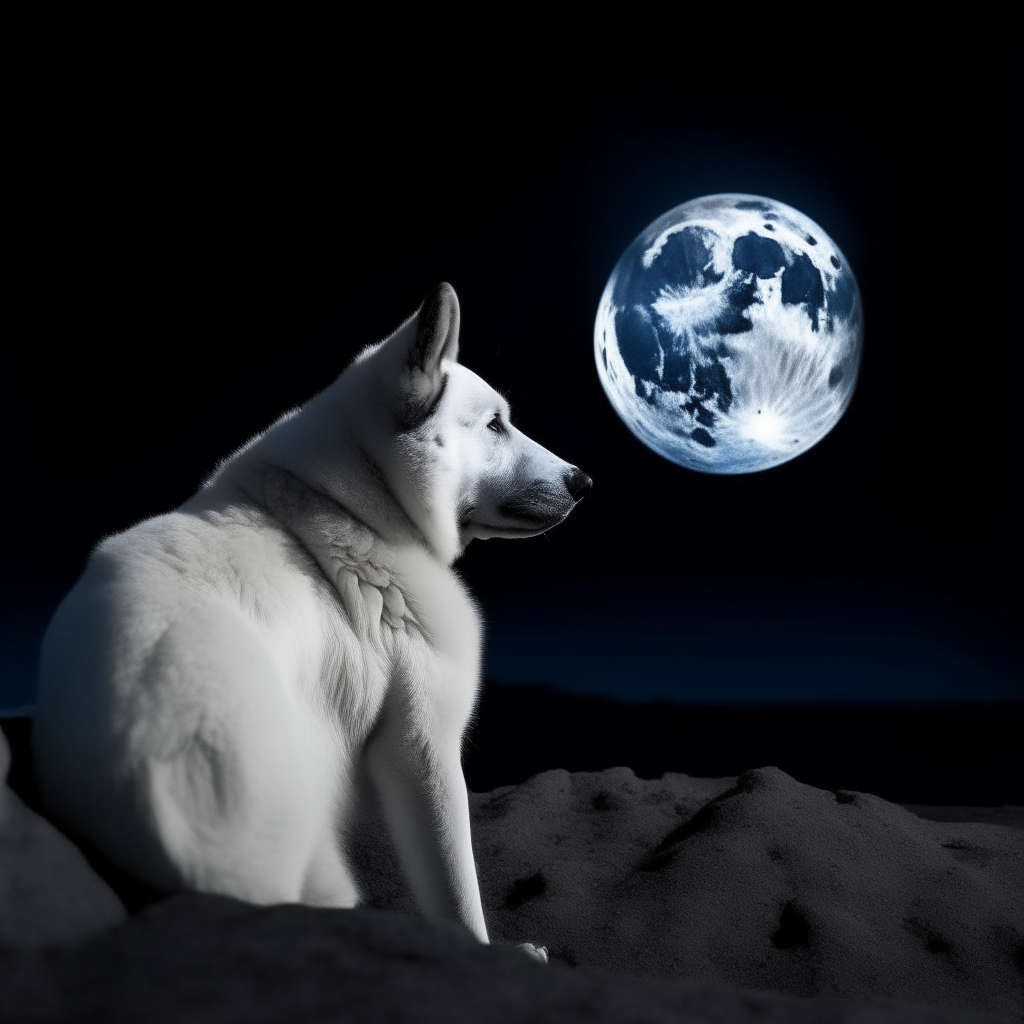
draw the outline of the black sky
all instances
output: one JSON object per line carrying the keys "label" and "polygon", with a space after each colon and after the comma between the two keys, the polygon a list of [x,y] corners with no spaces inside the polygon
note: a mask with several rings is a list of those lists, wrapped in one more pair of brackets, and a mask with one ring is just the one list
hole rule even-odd
{"label": "black sky", "polygon": [[[1003,138],[972,113],[987,84],[945,62],[899,66],[880,50],[818,76],[781,73],[772,63],[702,77],[632,59],[605,73],[537,55],[542,78],[484,71],[485,59],[432,76],[427,62],[405,73],[390,60],[376,78],[354,69],[311,31],[279,44],[265,24],[258,49],[181,30],[128,47],[91,26],[88,47],[77,47],[69,29],[39,54],[24,82],[10,157],[18,184],[7,198],[14,271],[10,293],[5,388],[7,565],[75,576],[98,537],[180,504],[220,459],[285,410],[327,385],[362,345],[390,333],[438,279],[452,281],[463,304],[463,361],[509,394],[518,426],[595,478],[594,490],[573,519],[543,540],[474,546],[462,564],[479,592],[518,582],[608,574],[820,573],[839,578],[910,578],[983,606],[1007,607],[1015,600],[1017,428],[1010,385],[1010,283],[999,255],[1004,224],[994,205],[1008,187]],[[730,191],[764,194],[793,205],[820,223],[846,253],[860,283],[867,321],[859,388],[844,419],[817,447],[787,465],[753,476],[716,477],[687,472],[643,448],[617,419],[600,389],[592,358],[592,319],[607,276],[630,239],[661,212],[697,195]]]}

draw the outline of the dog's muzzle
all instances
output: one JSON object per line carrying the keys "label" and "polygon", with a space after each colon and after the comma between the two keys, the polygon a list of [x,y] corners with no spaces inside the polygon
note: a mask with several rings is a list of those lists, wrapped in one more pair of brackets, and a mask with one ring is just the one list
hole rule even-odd
{"label": "dog's muzzle", "polygon": [[592,489],[592,480],[578,468],[574,467],[565,473],[562,479],[564,490],[548,481],[536,481],[524,490],[502,503],[498,510],[499,514],[508,521],[516,521],[522,525],[543,531],[558,523],[567,516],[578,501]]}

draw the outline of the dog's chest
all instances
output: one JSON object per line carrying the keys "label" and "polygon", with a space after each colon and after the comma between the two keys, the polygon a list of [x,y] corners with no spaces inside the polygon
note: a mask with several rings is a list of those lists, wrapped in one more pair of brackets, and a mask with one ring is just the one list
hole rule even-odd
{"label": "dog's chest", "polygon": [[339,723],[350,742],[363,740],[378,719],[390,688],[401,685],[413,702],[442,716],[469,717],[479,683],[481,628],[477,609],[455,573],[420,547],[411,544],[397,549],[370,530],[303,494],[303,502],[293,501],[272,517],[257,515],[234,527],[218,530],[219,550],[235,563],[229,576],[250,581],[240,589],[254,596],[248,610],[253,624],[264,631],[275,653],[285,682],[317,717]]}
{"label": "dog's chest", "polygon": [[426,705],[444,717],[467,718],[474,703],[479,680],[481,627],[477,609],[452,571],[414,552],[405,552],[385,559],[359,560],[349,554],[318,561],[325,571],[313,587],[322,637],[313,679],[304,687],[319,705],[342,722],[351,740],[363,740],[379,716],[389,689],[400,686],[415,703]]}

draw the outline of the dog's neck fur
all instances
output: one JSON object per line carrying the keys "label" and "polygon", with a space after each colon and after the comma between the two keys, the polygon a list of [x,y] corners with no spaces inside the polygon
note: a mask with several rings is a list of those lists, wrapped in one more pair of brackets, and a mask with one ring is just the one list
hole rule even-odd
{"label": "dog's neck fur", "polygon": [[237,485],[253,505],[263,510],[281,528],[291,535],[315,562],[346,608],[356,592],[346,583],[354,577],[358,584],[375,588],[381,595],[380,615],[382,621],[393,628],[402,629],[420,625],[419,617],[411,611],[418,603],[407,578],[408,559],[392,551],[382,538],[332,497],[312,487],[289,472],[278,467],[266,466],[261,471],[243,474]]}
{"label": "dog's neck fur", "polygon": [[[448,567],[456,554],[439,551],[392,493],[383,470],[372,456],[344,430],[330,428],[332,419],[336,428],[337,400],[327,390],[297,412],[289,413],[223,463],[183,510],[200,511],[226,508],[237,503],[253,506],[268,515],[297,540],[335,585],[339,570],[367,572],[364,582],[377,586],[390,586],[395,576],[394,560],[386,553],[415,549]],[[332,443],[323,445],[325,434]]]}

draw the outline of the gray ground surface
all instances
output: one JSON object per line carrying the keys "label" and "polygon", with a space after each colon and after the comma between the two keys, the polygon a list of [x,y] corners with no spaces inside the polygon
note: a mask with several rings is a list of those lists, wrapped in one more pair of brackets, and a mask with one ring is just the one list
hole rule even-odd
{"label": "gray ground surface", "polygon": [[[396,910],[411,908],[389,848],[376,841],[372,807],[364,808],[364,827],[353,850],[373,906],[351,912],[292,907],[257,908],[215,897],[171,896],[128,920],[119,898],[91,869],[73,844],[5,788],[0,792],[0,1020],[12,1021],[321,1021],[732,1021],[941,1022],[1010,1019],[1024,1011],[1024,910],[1010,896],[1024,890],[1024,832],[1010,826],[1022,809],[996,808],[1001,824],[925,819],[873,796],[813,789],[769,767],[729,780],[672,775],[641,781],[627,768],[591,773],[546,772],[519,786],[471,796],[475,848],[493,947],[481,947],[456,926],[440,926]],[[502,944],[527,940],[549,946],[553,962],[545,969]],[[952,809],[928,808],[930,818],[947,818]]]}

